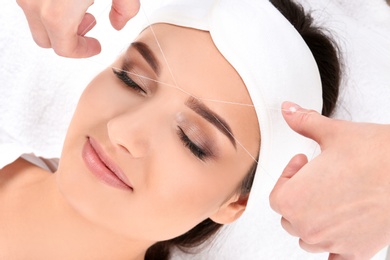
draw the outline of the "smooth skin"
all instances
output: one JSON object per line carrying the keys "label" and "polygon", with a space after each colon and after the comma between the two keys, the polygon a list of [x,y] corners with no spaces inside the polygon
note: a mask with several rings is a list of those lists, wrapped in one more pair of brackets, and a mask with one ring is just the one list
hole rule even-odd
{"label": "smooth skin", "polygon": [[321,146],[321,154],[308,163],[305,155],[297,155],[289,162],[270,195],[270,202],[273,209],[282,215],[281,223],[284,229],[290,234],[300,238],[300,246],[305,250],[312,253],[323,252],[329,252],[329,259],[369,259],[390,243],[390,125],[385,125],[362,123],[356,123],[326,118],[316,112],[304,109],[293,103],[287,102],[283,104],[283,114],[286,121],[293,130],[300,134],[316,141]]}
{"label": "smooth skin", "polygon": [[[75,58],[81,58],[90,57],[99,54],[101,50],[101,45],[97,39],[85,36],[85,34],[95,26],[96,22],[95,17],[86,11],[95,2],[91,0],[17,0],[18,5],[23,9],[26,17],[34,40],[40,47],[47,48],[51,48],[60,56]],[[128,21],[138,13],[140,6],[140,0],[113,0],[109,16],[112,26],[118,30],[122,29]]]}
{"label": "smooth skin", "polygon": [[[54,174],[47,172],[20,159],[0,171],[0,231],[1,259],[143,259],[147,248],[156,242],[173,238],[186,232],[207,218],[222,224],[230,223],[240,217],[246,208],[247,196],[240,193],[241,184],[259,151],[260,135],[254,107],[233,105],[203,100],[213,99],[251,104],[251,100],[242,79],[216,48],[208,32],[164,24],[155,24],[152,29],[159,40],[158,45],[150,28],[144,30],[126,52],[109,67],[96,76],[86,88],[81,96],[66,135],[58,169]],[[123,189],[111,186],[97,178],[85,160],[84,151],[91,138],[102,153],[123,172],[131,185],[132,189]],[[202,116],[199,107],[200,102],[228,124],[235,140],[211,117]],[[127,83],[130,77],[139,87]],[[152,55],[158,66],[151,65]],[[188,93],[199,98],[195,101]],[[203,151],[204,155],[199,157],[199,150]],[[182,133],[187,135],[183,142]],[[194,143],[200,149],[193,149]],[[164,58],[159,47],[164,51]],[[188,138],[193,144],[189,146]]]}
{"label": "smooth skin", "polygon": [[[301,247],[310,252],[332,252],[330,258],[339,259],[359,257],[368,258],[376,253],[381,248],[390,243],[388,218],[390,219],[388,196],[389,171],[389,125],[355,123],[329,119],[312,112],[306,115],[306,113],[284,114],[287,122],[294,130],[319,142],[322,149],[321,155],[305,166],[307,159],[301,155],[295,156],[287,166],[270,197],[271,206],[282,215],[282,226],[290,233],[301,238],[300,243]],[[100,52],[100,45],[98,40],[83,36],[96,24],[94,17],[86,11],[93,1],[57,0],[16,0],[25,13],[34,39],[39,46],[53,49],[58,55],[77,58],[94,56]],[[113,27],[119,30],[139,11],[139,0],[113,0],[110,17]],[[307,112],[299,107],[298,111]]]}

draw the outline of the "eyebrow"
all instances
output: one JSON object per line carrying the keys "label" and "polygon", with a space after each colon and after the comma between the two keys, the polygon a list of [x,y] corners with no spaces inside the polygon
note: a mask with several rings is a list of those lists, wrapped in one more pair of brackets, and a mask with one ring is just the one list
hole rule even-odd
{"label": "eyebrow", "polygon": [[140,42],[136,41],[136,42],[131,43],[131,46],[135,48],[141,55],[151,67],[156,74],[159,75],[160,70],[160,66],[158,61],[151,50],[148,45],[142,42]]}
{"label": "eyebrow", "polygon": [[236,144],[233,133],[231,129],[231,128],[226,121],[217,114],[211,110],[203,103],[199,100],[193,97],[189,97],[185,103],[188,107],[212,124],[226,136],[230,141],[233,145],[236,150]]}

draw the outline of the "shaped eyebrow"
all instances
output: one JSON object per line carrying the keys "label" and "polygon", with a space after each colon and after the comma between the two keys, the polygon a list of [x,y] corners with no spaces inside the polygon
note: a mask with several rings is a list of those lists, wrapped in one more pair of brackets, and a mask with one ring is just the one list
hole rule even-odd
{"label": "shaped eyebrow", "polygon": [[[236,150],[236,143],[231,128],[227,122],[221,117],[210,109],[204,103],[197,99],[193,97],[189,97],[185,103],[187,107],[188,107],[213,125],[228,138]],[[130,45],[135,48],[141,55],[151,67],[158,76],[160,72],[160,65],[154,54],[151,50],[148,45],[142,42],[136,41]]]}
{"label": "shaped eyebrow", "polygon": [[232,130],[228,123],[222,118],[205,105],[204,103],[197,99],[193,97],[189,97],[185,103],[185,105],[191,109],[196,113],[212,124],[221,132],[228,138],[236,150],[236,144]]}
{"label": "shaped eyebrow", "polygon": [[137,41],[132,43],[131,42],[131,46],[135,48],[141,55],[151,67],[156,74],[159,75],[160,71],[160,65],[154,54],[151,50],[148,45],[142,42]]}

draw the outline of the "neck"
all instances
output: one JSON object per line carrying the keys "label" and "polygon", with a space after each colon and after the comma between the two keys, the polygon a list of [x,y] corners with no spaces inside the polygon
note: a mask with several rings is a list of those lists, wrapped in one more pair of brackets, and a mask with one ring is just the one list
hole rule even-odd
{"label": "neck", "polygon": [[[7,214],[0,214],[0,230],[4,230],[0,236],[0,246],[10,250],[0,253],[0,259],[121,259],[129,259],[140,260],[144,258],[144,254],[150,244],[133,241],[120,236],[90,222],[73,209],[62,196],[57,187],[55,175],[36,167],[21,162],[23,171],[6,181],[0,179],[0,212],[7,212]],[[5,176],[5,172],[0,173]]]}

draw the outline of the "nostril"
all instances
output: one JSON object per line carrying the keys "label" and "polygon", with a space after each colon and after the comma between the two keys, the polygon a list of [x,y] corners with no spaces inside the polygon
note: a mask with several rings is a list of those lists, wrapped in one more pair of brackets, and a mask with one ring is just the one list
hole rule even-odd
{"label": "nostril", "polygon": [[110,120],[107,124],[108,137],[111,142],[115,148],[129,155],[133,158],[140,158],[145,156],[148,150],[149,146],[148,134],[145,130],[145,127],[141,127],[136,124],[129,124],[130,119],[126,118],[130,114],[123,114],[125,115],[118,116]]}

